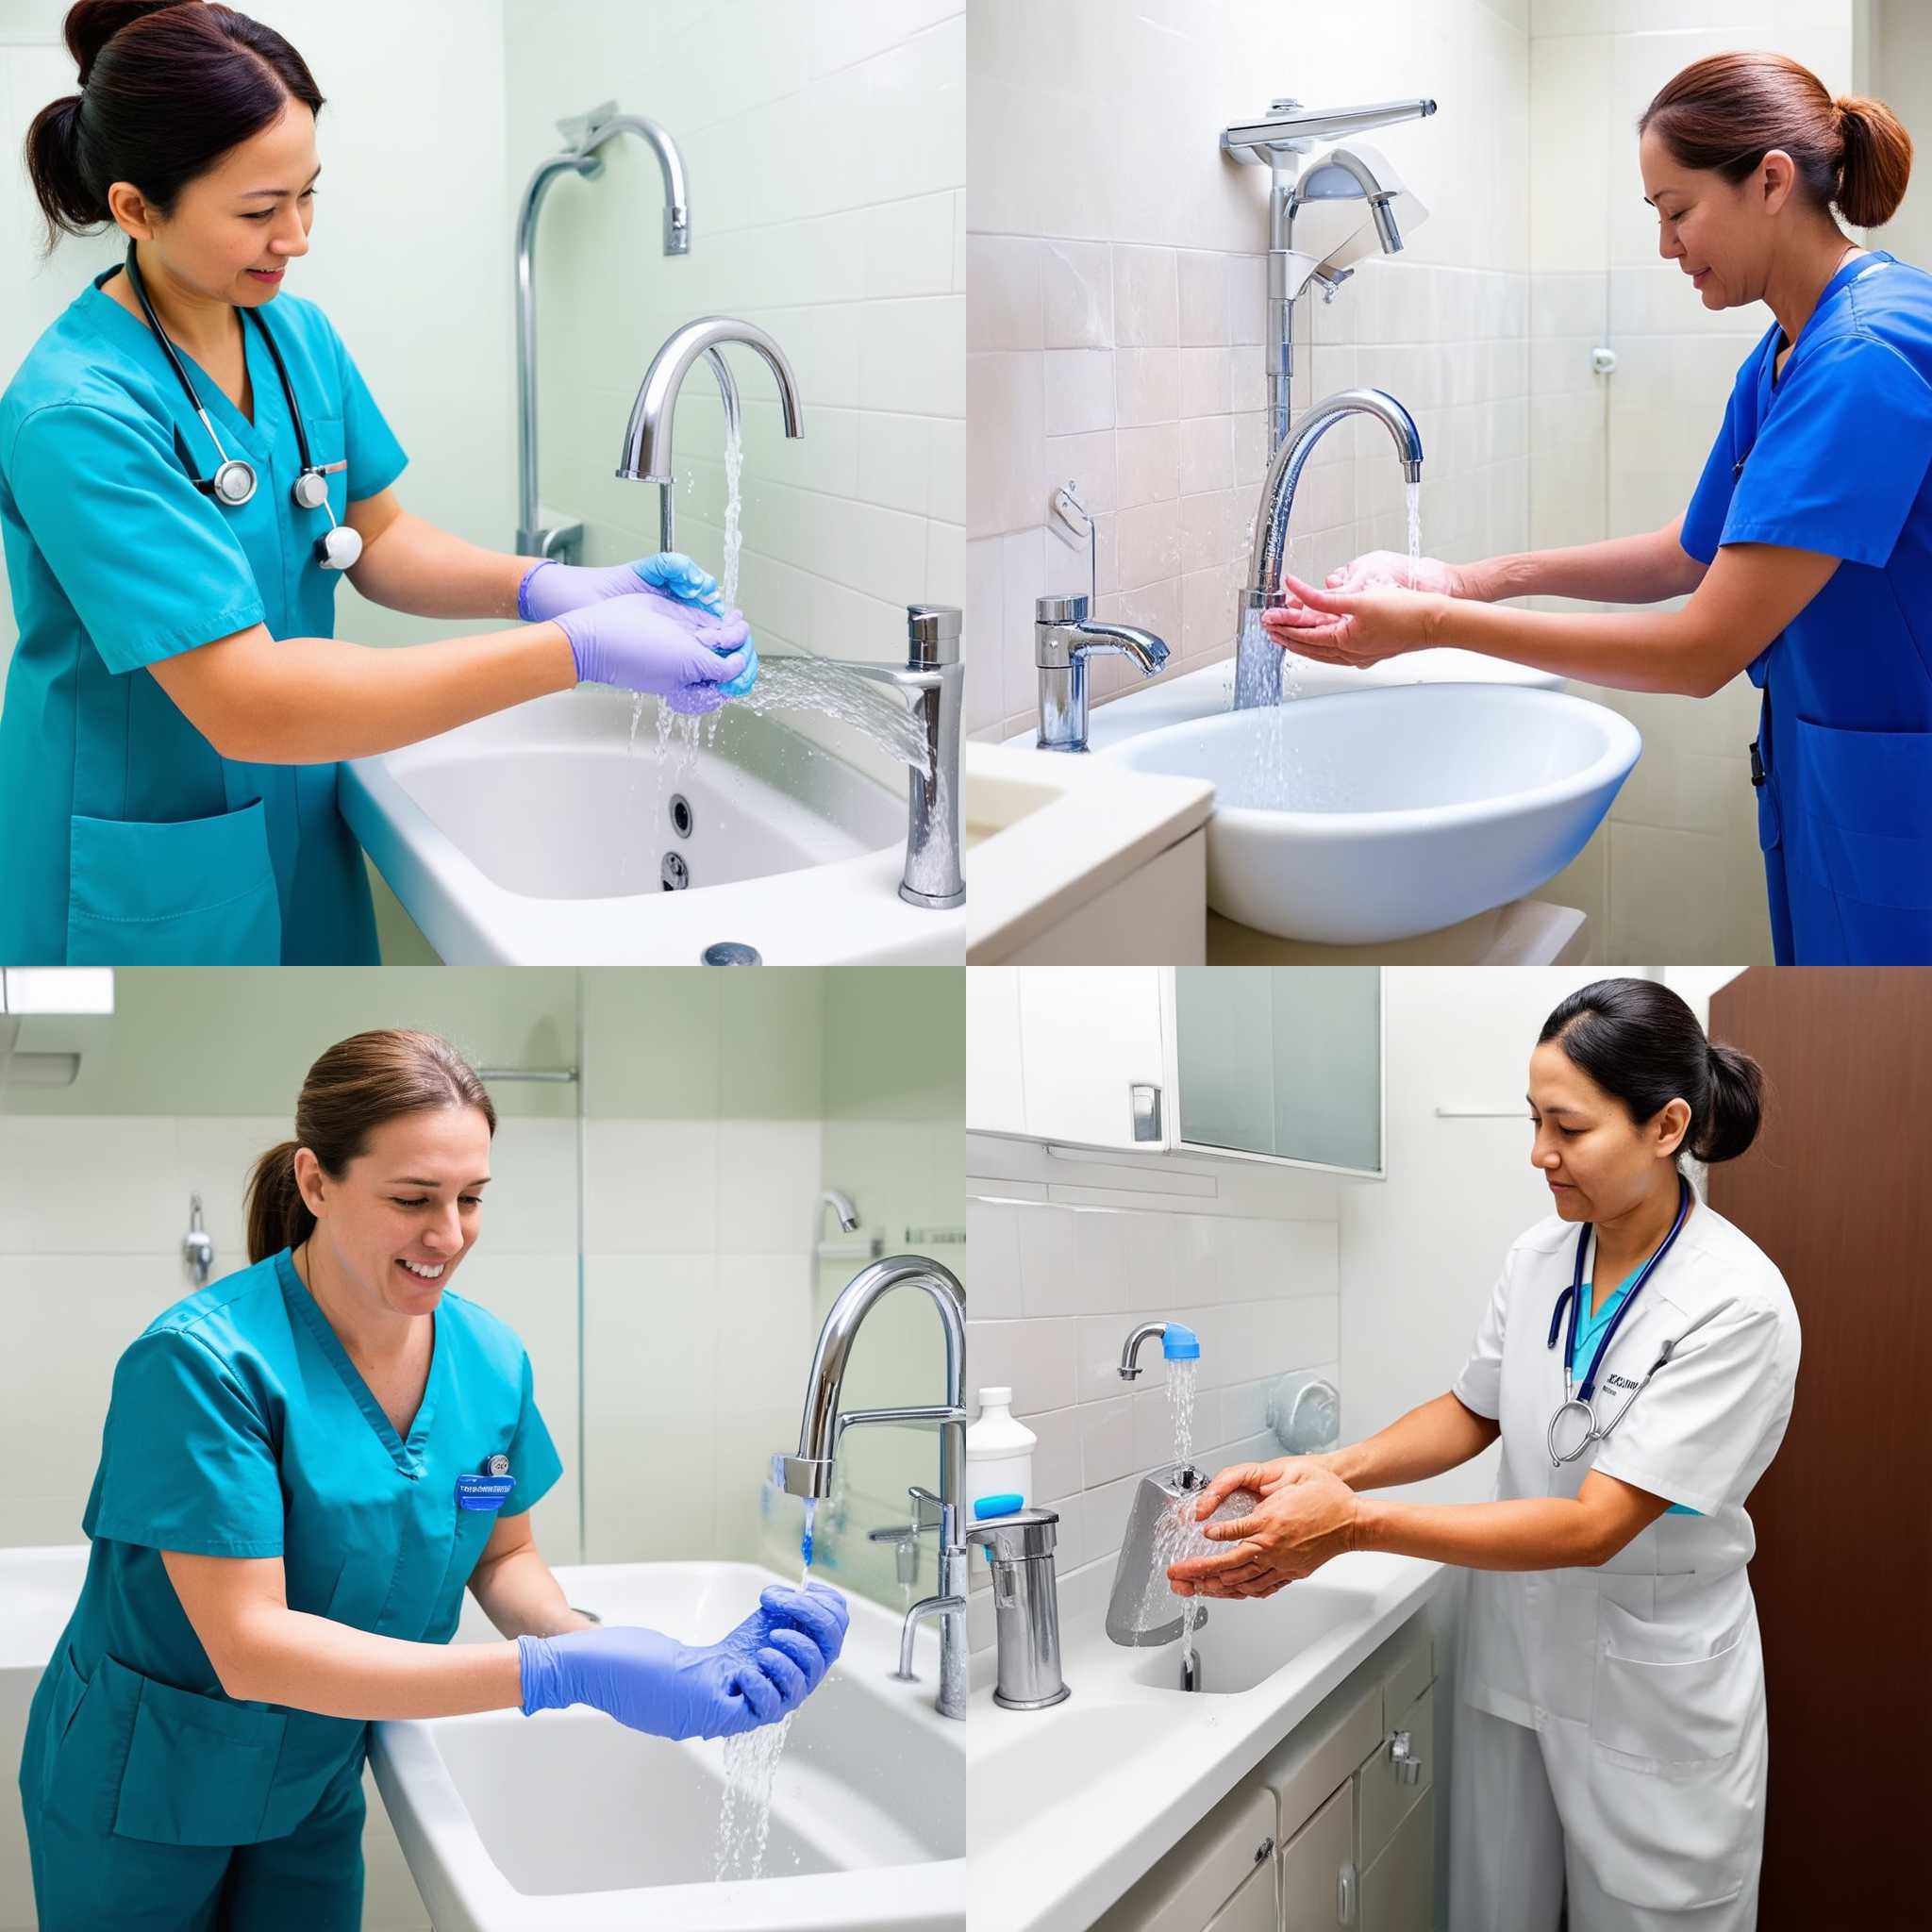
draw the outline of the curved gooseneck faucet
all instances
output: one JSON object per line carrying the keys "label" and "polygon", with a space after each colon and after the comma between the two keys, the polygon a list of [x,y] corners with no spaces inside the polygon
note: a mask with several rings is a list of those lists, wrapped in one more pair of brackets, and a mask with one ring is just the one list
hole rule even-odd
{"label": "curved gooseneck faucet", "polygon": [[[942,1438],[938,1494],[912,1486],[916,1529],[938,1529],[938,1593],[910,1606],[903,1623],[898,1676],[910,1680],[913,1644],[919,1623],[936,1617],[941,1621],[941,1670],[935,1707],[942,1717],[965,1718],[966,1547],[959,1519],[964,1483],[965,1293],[951,1271],[924,1256],[905,1255],[874,1261],[852,1277],[825,1315],[810,1368],[797,1454],[782,1457],[783,1488],[800,1498],[820,1499],[830,1493],[838,1446],[846,1428],[863,1425],[936,1424]],[[919,1289],[931,1298],[941,1317],[945,1357],[943,1403],[841,1412],[840,1394],[851,1350],[867,1316],[886,1293],[902,1286]],[[922,1521],[924,1505],[933,1506],[934,1521]]]}
{"label": "curved gooseneck faucet", "polygon": [[658,161],[664,190],[663,253],[668,257],[687,255],[690,245],[690,200],[683,158],[671,135],[658,124],[642,116],[618,113],[615,102],[608,102],[588,114],[557,124],[570,145],[538,163],[525,186],[520,205],[516,239],[516,333],[518,377],[518,553],[574,561],[581,543],[581,524],[543,527],[540,523],[534,245],[539,210],[552,184],[563,173],[592,180],[604,172],[599,151],[609,142],[629,133],[648,142]]}
{"label": "curved gooseneck faucet", "polygon": [[674,332],[658,350],[645,373],[628,420],[617,477],[658,483],[660,487],[660,549],[675,550],[673,425],[676,402],[687,374],[700,356],[707,360],[718,383],[730,438],[740,434],[741,406],[737,386],[719,350],[728,342],[752,348],[770,367],[777,386],[784,430],[789,440],[802,437],[802,408],[795,377],[785,354],[774,338],[754,324],[714,315],[694,320]]}
{"label": "curved gooseneck faucet", "polygon": [[1254,621],[1259,610],[1283,604],[1282,575],[1287,558],[1289,524],[1298,482],[1314,446],[1324,434],[1350,415],[1364,414],[1380,421],[1391,435],[1407,483],[1419,483],[1424,457],[1419,432],[1410,412],[1397,400],[1381,390],[1354,389],[1338,392],[1311,408],[1274,455],[1259,498],[1246,586],[1240,598],[1235,709],[1279,703],[1282,651]]}

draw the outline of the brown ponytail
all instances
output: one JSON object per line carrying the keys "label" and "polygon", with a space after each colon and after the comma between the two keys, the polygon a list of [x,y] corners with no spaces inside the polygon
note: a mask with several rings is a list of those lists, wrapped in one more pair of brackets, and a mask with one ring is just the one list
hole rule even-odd
{"label": "brown ponytail", "polygon": [[65,17],[64,36],[78,71],[79,92],[53,101],[34,117],[24,143],[26,171],[45,221],[49,251],[62,232],[80,234],[111,221],[107,193],[116,181],[131,182],[164,219],[188,183],[211,169],[224,154],[280,118],[292,99],[318,112],[325,101],[300,54],[275,30],[225,6],[192,0],[76,0]]}
{"label": "brown ponytail", "polygon": [[1836,206],[1847,223],[1862,227],[1881,225],[1894,214],[1906,192],[1912,154],[1912,142],[1889,108],[1869,96],[1833,97],[1815,75],[1792,58],[1766,51],[1714,55],[1684,68],[1657,93],[1637,124],[1641,133],[1654,128],[1674,158],[1687,168],[1715,172],[1734,186],[1750,176],[1773,148],[1791,156],[1806,199],[1823,210]]}
{"label": "brown ponytail", "polygon": [[1836,200],[1846,221],[1860,227],[1879,226],[1890,219],[1905,197],[1914,146],[1905,128],[1885,103],[1870,97],[1847,96],[1838,99],[1843,143],[1841,184]]}
{"label": "brown ponytail", "polygon": [[390,1029],[360,1033],[331,1047],[310,1067],[298,1098],[294,1122],[296,1137],[263,1153],[252,1169],[245,1194],[248,1251],[251,1263],[304,1242],[314,1229],[314,1218],[303,1201],[294,1176],[297,1148],[308,1146],[327,1176],[340,1179],[349,1163],[365,1152],[371,1130],[398,1116],[449,1107],[474,1108],[482,1113],[492,1134],[497,1126],[495,1109],[480,1078],[448,1041],[423,1031]]}

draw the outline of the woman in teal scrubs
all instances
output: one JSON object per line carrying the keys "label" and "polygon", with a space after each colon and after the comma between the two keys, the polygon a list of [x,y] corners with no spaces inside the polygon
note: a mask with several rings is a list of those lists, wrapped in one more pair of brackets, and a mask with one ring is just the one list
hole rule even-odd
{"label": "woman in teal scrubs", "polygon": [[[1859,227],[1884,224],[1904,197],[1912,142],[1881,102],[1833,97],[1806,68],[1775,55],[1740,52],[1698,60],[1662,89],[1639,124],[1644,196],[1659,214],[1661,254],[1690,276],[1707,312],[1764,302],[1775,319],[1741,368],[1705,470],[1684,516],[1655,534],[1454,567],[1425,561],[1415,591],[1367,588],[1406,582],[1407,560],[1381,552],[1359,559],[1319,591],[1289,579],[1290,605],[1263,621],[1278,642],[1323,660],[1358,665],[1420,646],[1454,644],[1608,687],[1709,696],[1743,671],[1763,692],[1752,765],[1775,956],[1779,963],[1932,963],[1932,275],[1851,241],[1832,211]],[[1653,615],[1573,615],[1480,607],[1528,594],[1636,604],[1689,595],[1682,608]]]}
{"label": "woman in teal scrubs", "polygon": [[[691,1647],[647,1629],[598,1626],[571,1607],[532,1537],[528,1512],[558,1478],[561,1465],[534,1397],[531,1364],[514,1332],[448,1286],[476,1239],[495,1115],[480,1080],[445,1041],[421,1033],[375,1031],[338,1043],[311,1068],[296,1108],[296,1134],[256,1164],[247,1203],[251,1265],[164,1311],[120,1358],[84,1526],[92,1544],[83,1592],[34,1695],[19,1776],[42,1932],[352,1931],[360,1924],[362,1773],[370,1720],[591,1704],[633,1727],[670,1737],[725,1736],[786,1715],[819,1683],[841,1645],[846,1611],[836,1591],[774,1588],[722,1643]],[[466,1587],[508,1641],[451,1645]]]}
{"label": "woman in teal scrubs", "polygon": [[[114,223],[128,239],[128,264],[94,280],[40,339],[0,400],[0,527],[19,633],[0,712],[0,959],[9,963],[375,963],[377,947],[363,858],[337,807],[337,760],[402,745],[584,679],[622,684],[693,710],[742,693],[755,668],[741,618],[721,610],[713,580],[675,557],[593,571],[483,551],[408,514],[394,494],[405,454],[325,314],[280,289],[312,225],[320,94],[302,58],[278,33],[223,7],[82,0],[66,19],[82,91],[42,109],[27,140],[28,165],[52,236]],[[371,600],[423,616],[530,619],[525,625],[395,651],[334,640],[335,590],[343,574]],[[246,464],[257,480],[245,501],[217,491]]]}

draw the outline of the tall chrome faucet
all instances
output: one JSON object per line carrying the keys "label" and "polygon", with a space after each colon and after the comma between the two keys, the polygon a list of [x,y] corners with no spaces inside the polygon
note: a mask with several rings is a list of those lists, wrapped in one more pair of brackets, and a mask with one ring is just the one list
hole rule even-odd
{"label": "tall chrome faucet", "polygon": [[1380,421],[1391,435],[1407,483],[1419,483],[1423,460],[1422,441],[1412,416],[1400,402],[1380,390],[1357,389],[1341,391],[1307,410],[1291,435],[1274,452],[1262,490],[1255,526],[1246,586],[1239,598],[1235,709],[1279,703],[1282,650],[1253,621],[1259,610],[1283,604],[1282,575],[1287,557],[1288,528],[1298,481],[1315,443],[1328,430],[1348,416],[1360,412]]}
{"label": "tall chrome faucet", "polygon": [[1117,653],[1130,657],[1145,677],[1153,677],[1168,660],[1169,648],[1163,640],[1143,628],[1088,621],[1089,598],[1078,594],[1043,596],[1036,600],[1035,646],[1039,706],[1038,750],[1084,754],[1088,749],[1088,659],[1097,653]]}
{"label": "tall chrome faucet", "polygon": [[525,186],[520,205],[516,239],[516,337],[518,381],[518,553],[575,563],[581,550],[582,525],[578,521],[544,526],[539,506],[537,372],[534,249],[539,210],[553,182],[566,172],[588,181],[603,175],[601,151],[607,143],[629,133],[646,142],[658,160],[664,192],[663,252],[668,258],[688,254],[691,235],[690,201],[683,158],[671,135],[658,124],[642,116],[620,113],[612,100],[585,114],[558,122],[567,146],[540,162]]}
{"label": "tall chrome faucet", "polygon": [[[965,1291],[948,1269],[925,1257],[908,1255],[874,1260],[849,1280],[824,1319],[809,1373],[797,1454],[782,1457],[783,1485],[789,1493],[814,1500],[829,1495],[838,1450],[845,1430],[858,1425],[936,1425],[941,1438],[938,1493],[912,1487],[916,1529],[934,1528],[938,1534],[938,1592],[910,1606],[902,1626],[898,1676],[910,1679],[916,1629],[925,1619],[940,1619],[941,1664],[935,1707],[941,1716],[963,1719],[966,1711],[966,1546],[961,1525],[967,1412],[963,1402],[965,1364]],[[940,1315],[945,1356],[945,1392],[943,1404],[840,1411],[841,1387],[853,1345],[868,1314],[887,1292],[904,1285],[928,1293]]]}
{"label": "tall chrome faucet", "polygon": [[718,382],[729,437],[740,432],[741,411],[737,385],[720,351],[724,344],[737,343],[754,350],[769,365],[777,385],[784,432],[790,440],[802,437],[801,405],[795,378],[782,349],[766,331],[750,323],[723,317],[704,317],[682,325],[658,348],[644,375],[628,420],[617,476],[659,484],[660,550],[675,550],[673,426],[675,406],[687,373],[702,356]]}

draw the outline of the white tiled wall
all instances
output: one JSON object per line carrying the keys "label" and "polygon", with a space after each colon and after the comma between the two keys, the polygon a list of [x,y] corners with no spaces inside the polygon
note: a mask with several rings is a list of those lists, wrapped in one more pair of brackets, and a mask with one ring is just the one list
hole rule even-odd
{"label": "white tiled wall", "polygon": [[[1060,1513],[1058,1571],[1062,1582],[1084,1566],[1113,1564],[1140,1476],[1173,1457],[1173,1427],[1158,1345],[1142,1349],[1142,1375],[1130,1385],[1116,1371],[1124,1337],[1139,1322],[1174,1316],[1196,1330],[1201,1340],[1193,1459],[1204,1468],[1280,1453],[1266,1420],[1268,1388],[1283,1372],[1310,1367],[1339,1380],[1338,1184],[1330,1177],[1248,1163],[1217,1163],[1212,1195],[1159,1193],[1148,1186],[1145,1166],[1068,1164],[1029,1142],[968,1136],[968,1240],[974,1277],[969,1341],[973,1391],[994,1385],[1014,1388],[1014,1412],[1039,1438],[1033,1467],[1036,1500]],[[977,1564],[969,1625],[974,1650],[991,1643],[991,1608]]]}
{"label": "white tiled wall", "polygon": [[[1807,63],[1837,92],[1851,87],[1852,0],[1538,0],[1530,18],[1531,546],[1548,548],[1666,526],[1684,509],[1720,425],[1735,372],[1773,319],[1764,307],[1707,313],[1673,263],[1657,256],[1656,216],[1643,203],[1634,124],[1657,91],[1686,64],[1724,48],[1771,46]],[[1543,893],[1591,914],[1597,959],[1620,964],[1647,959],[1770,961],[1771,944],[1747,750],[1757,726],[1757,694],[1741,675],[1711,701],[1576,687],[1631,719],[1644,734],[1645,753],[1590,846]],[[1612,375],[1592,374],[1589,353],[1603,345],[1617,353]]]}
{"label": "white tiled wall", "polygon": [[[536,161],[558,148],[554,122],[609,99],[664,125],[689,167],[692,242],[683,259],[661,255],[659,171],[641,142],[608,150],[604,179],[557,181],[542,208],[537,257],[543,500],[587,523],[587,561],[609,561],[658,548],[658,489],[612,476],[636,388],[657,345],[680,324],[709,313],[736,316],[768,328],[791,358],[803,397],[804,440],[783,440],[771,375],[748,350],[727,350],[745,406],[741,601],[762,650],[904,660],[907,604],[962,601],[964,27],[962,0],[845,1],[802,8],[791,0],[554,5],[507,0],[511,207]],[[708,373],[695,369],[675,425],[677,542],[714,571],[723,559],[723,423]],[[901,783],[849,729],[792,714],[787,720]]]}
{"label": "white tiled wall", "polygon": [[[976,0],[969,21],[968,350],[968,729],[993,738],[1024,729],[1036,713],[1030,621],[1037,594],[1087,589],[1088,557],[1047,528],[1050,492],[1071,479],[1098,516],[1097,614],[1151,627],[1173,647],[1170,676],[1232,654],[1234,602],[1264,469],[1266,172],[1224,160],[1217,132],[1288,90],[1309,103],[1435,95],[1438,116],[1372,135],[1433,211],[1400,257],[1366,261],[1331,306],[1302,304],[1293,407],[1357,383],[1388,388],[1415,413],[1427,455],[1422,494],[1424,547],[1452,557],[1524,547],[1528,529],[1526,9],[1469,0],[1123,9],[1099,0],[1036,8],[1018,0]],[[1385,431],[1368,424],[1332,430],[1317,447],[1296,502],[1291,567],[1319,575],[1366,548],[1407,545],[1403,486]],[[1096,699],[1140,681],[1126,659],[1105,657],[1092,668]]]}
{"label": "white tiled wall", "polygon": [[[813,1327],[813,1260],[822,1123],[813,1121],[596,1121],[590,1124],[583,1373],[591,1426],[580,1441],[574,1122],[507,1119],[498,1126],[483,1237],[461,1269],[460,1291],[511,1324],[532,1356],[539,1401],[565,1464],[565,1477],[534,1512],[538,1540],[553,1562],[753,1556],[758,1549],[758,1491],[768,1455],[794,1430]],[[0,1119],[0,1315],[28,1345],[8,1351],[0,1446],[16,1476],[0,1509],[0,1544],[76,1541],[116,1357],[154,1316],[193,1287],[177,1257],[191,1191],[200,1191],[217,1249],[216,1276],[245,1265],[241,1192],[250,1161],[289,1131],[279,1119],[177,1117]],[[580,1534],[579,1474],[590,1513]]]}

